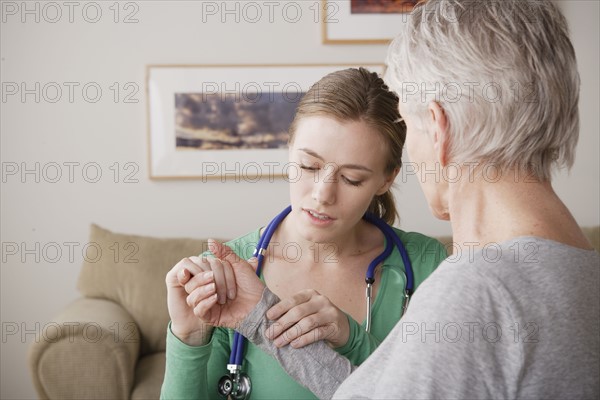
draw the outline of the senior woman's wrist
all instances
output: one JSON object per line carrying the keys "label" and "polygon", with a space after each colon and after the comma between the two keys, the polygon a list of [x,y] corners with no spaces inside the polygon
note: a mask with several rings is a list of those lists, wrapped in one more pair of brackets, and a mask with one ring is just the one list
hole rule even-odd
{"label": "senior woman's wrist", "polygon": [[269,309],[281,300],[265,286],[260,299],[255,306],[240,324],[238,331],[251,342],[256,343],[256,340],[265,333],[260,331],[262,326],[263,332],[267,327],[268,319],[267,321],[266,314],[267,310]]}

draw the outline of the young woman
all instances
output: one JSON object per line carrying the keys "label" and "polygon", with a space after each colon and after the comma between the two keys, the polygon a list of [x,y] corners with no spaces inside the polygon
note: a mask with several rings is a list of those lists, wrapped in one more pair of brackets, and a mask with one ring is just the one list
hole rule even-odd
{"label": "young woman", "polygon": [[[402,313],[406,280],[404,264],[397,248],[377,267],[373,289],[372,320],[370,332],[365,331],[365,274],[371,261],[381,254],[385,246],[384,235],[378,228],[362,218],[369,211],[392,225],[397,213],[390,189],[401,166],[401,155],[405,137],[405,126],[398,113],[398,99],[387,87],[378,75],[363,69],[348,69],[327,75],[308,91],[299,104],[295,118],[290,128],[289,161],[298,167],[299,177],[290,181],[291,211],[276,229],[265,255],[262,278],[268,287],[283,300],[271,313],[279,322],[269,333],[277,346],[301,347],[322,339],[356,365],[362,363],[377,347],[398,321]],[[202,322],[196,315],[199,304],[209,296],[213,305],[218,303],[224,307],[237,296],[235,274],[229,262],[213,258],[193,257],[179,262],[167,275],[168,303],[171,321],[167,335],[167,363],[161,398],[218,398],[217,387],[219,379],[225,375],[233,341],[233,331]],[[313,394],[290,378],[276,361],[256,347],[247,344],[243,369],[252,379],[252,398],[294,399],[315,398]],[[419,234],[394,230],[408,251],[415,279],[415,289],[446,256],[445,248],[434,239]],[[240,258],[249,259],[262,231],[258,229],[228,244]],[[208,279],[214,279],[218,285],[204,285]]]}

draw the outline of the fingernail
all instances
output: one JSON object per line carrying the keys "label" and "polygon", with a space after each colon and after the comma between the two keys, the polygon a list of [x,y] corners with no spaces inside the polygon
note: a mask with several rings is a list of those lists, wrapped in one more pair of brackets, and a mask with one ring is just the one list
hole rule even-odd
{"label": "fingernail", "polygon": [[255,257],[251,257],[251,258],[247,260],[247,262],[255,267],[258,263],[258,259]]}
{"label": "fingernail", "polygon": [[222,305],[226,303],[226,299],[221,297],[219,299],[219,304],[220,304]]}
{"label": "fingernail", "polygon": [[228,298],[232,300],[235,299],[235,294],[236,294],[234,290],[229,290],[228,293]]}
{"label": "fingernail", "polygon": [[208,288],[208,292],[211,293],[215,291],[216,290],[216,286],[215,283],[211,283]]}
{"label": "fingernail", "polygon": [[210,271],[208,271],[204,272],[204,276],[203,274],[204,279],[209,280],[207,279],[212,279],[214,274],[212,270]]}

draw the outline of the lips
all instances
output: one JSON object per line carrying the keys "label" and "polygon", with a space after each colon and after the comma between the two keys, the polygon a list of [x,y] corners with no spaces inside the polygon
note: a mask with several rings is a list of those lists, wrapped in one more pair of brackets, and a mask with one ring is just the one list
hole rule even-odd
{"label": "lips", "polygon": [[318,211],[310,209],[303,209],[303,210],[308,217],[309,217],[312,222],[319,224],[326,224],[331,223],[336,220],[335,219],[327,214],[318,212]]}

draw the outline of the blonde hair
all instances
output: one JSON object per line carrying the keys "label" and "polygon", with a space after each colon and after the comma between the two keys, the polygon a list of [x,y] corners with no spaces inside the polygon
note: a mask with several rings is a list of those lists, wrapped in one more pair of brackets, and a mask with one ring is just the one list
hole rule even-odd
{"label": "blonde hair", "polygon": [[[384,141],[387,151],[386,158],[385,173],[390,174],[401,167],[402,150],[406,135],[406,127],[398,112],[398,97],[390,91],[380,76],[363,68],[353,68],[334,72],[327,75],[311,87],[299,102],[295,116],[289,130],[289,143],[293,142],[295,131],[300,120],[305,117],[318,115],[331,117],[341,121],[361,121],[378,133]],[[375,196],[369,206],[368,211],[383,219],[389,224],[393,224],[398,215],[393,195],[389,189],[384,194]]]}

